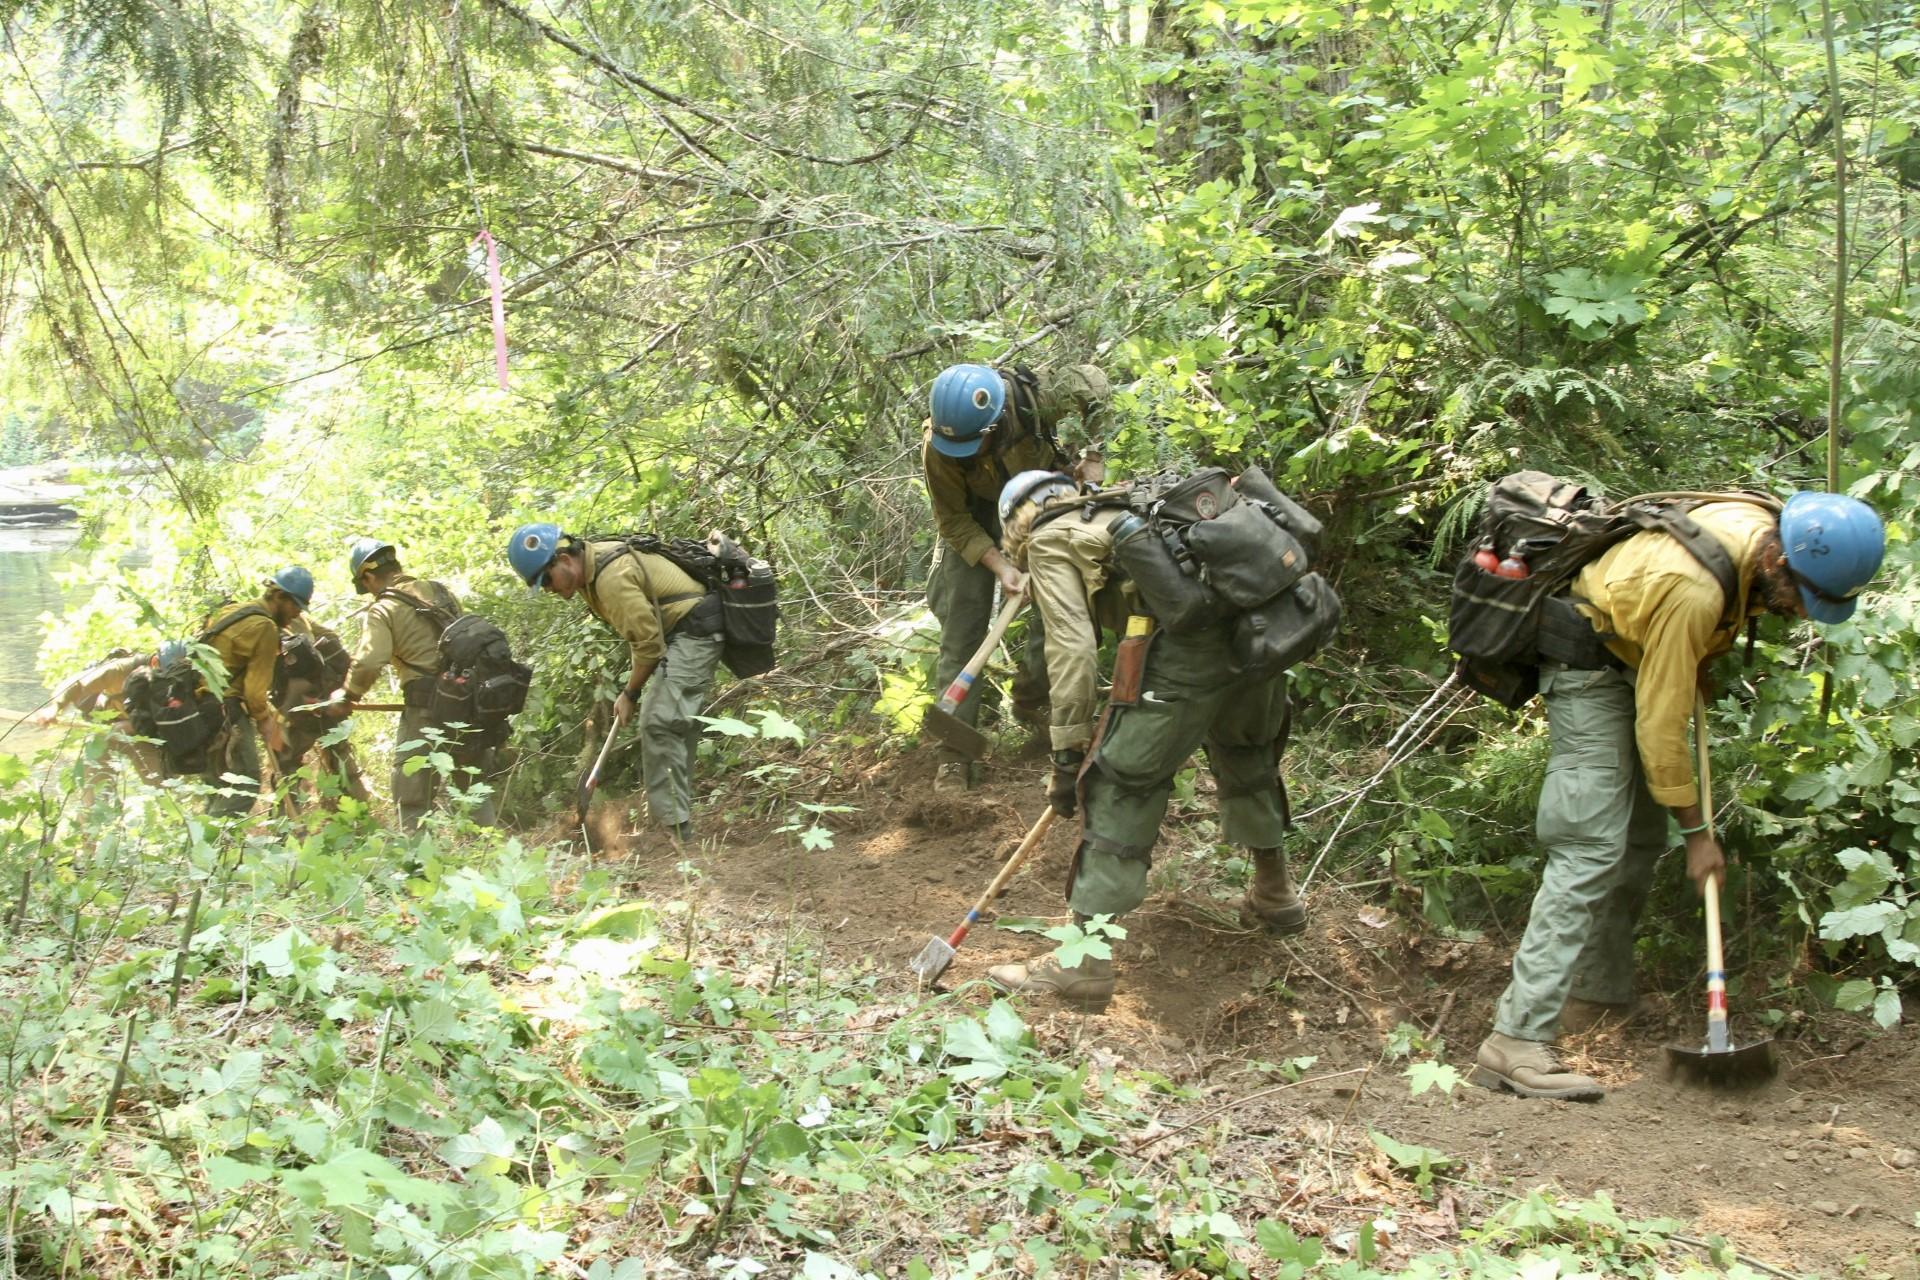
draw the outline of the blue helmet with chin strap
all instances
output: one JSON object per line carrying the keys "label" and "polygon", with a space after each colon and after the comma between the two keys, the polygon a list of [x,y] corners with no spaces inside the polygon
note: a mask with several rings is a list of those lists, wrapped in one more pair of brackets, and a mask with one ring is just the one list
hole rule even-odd
{"label": "blue helmet with chin strap", "polygon": [[268,585],[278,588],[298,604],[303,611],[310,605],[315,589],[314,579],[310,571],[301,566],[290,566],[275,571],[268,580]]}
{"label": "blue helmet with chin strap", "polygon": [[953,458],[969,458],[980,450],[990,427],[998,420],[1005,406],[1006,388],[999,374],[991,367],[975,364],[960,364],[947,367],[935,378],[930,394],[931,440],[936,451]]}
{"label": "blue helmet with chin strap", "polygon": [[187,660],[190,650],[186,640],[172,639],[162,643],[156,652],[154,660],[154,666],[165,668]]}
{"label": "blue helmet with chin strap", "polygon": [[363,537],[356,540],[351,547],[349,559],[350,575],[357,593],[366,594],[370,590],[360,580],[361,571],[370,562],[377,562],[383,557],[383,553],[390,553],[390,558],[397,558],[396,548],[391,544],[369,537]]}
{"label": "blue helmet with chin strap", "polygon": [[507,548],[507,557],[514,572],[535,592],[545,585],[546,572],[559,552],[564,535],[559,525],[551,522],[536,522],[521,525],[510,536]]}
{"label": "blue helmet with chin strap", "polygon": [[1878,514],[1863,501],[1841,494],[1810,491],[1793,494],[1783,506],[1779,524],[1781,542],[1789,570],[1810,618],[1828,624],[1847,621],[1855,611],[1857,598],[1877,573],[1884,554],[1886,530]]}

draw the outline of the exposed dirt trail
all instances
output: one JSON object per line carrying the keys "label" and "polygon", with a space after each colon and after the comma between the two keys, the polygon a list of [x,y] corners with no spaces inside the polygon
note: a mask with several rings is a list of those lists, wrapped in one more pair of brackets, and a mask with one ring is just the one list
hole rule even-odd
{"label": "exposed dirt trail", "polygon": [[[1693,1028],[1694,1009],[1674,1010],[1656,996],[1628,1027],[1603,1027],[1568,1042],[1573,1060],[1611,1086],[1598,1105],[1522,1101],[1469,1086],[1412,1097],[1399,1062],[1380,1062],[1383,1039],[1401,1022],[1429,1030],[1441,1019],[1447,1058],[1466,1071],[1505,977],[1506,951],[1497,944],[1414,939],[1376,910],[1338,889],[1316,893],[1309,933],[1283,943],[1241,928],[1231,898],[1200,897],[1157,886],[1118,952],[1122,987],[1107,1012],[1088,1017],[1032,1006],[1026,1012],[1044,1041],[1075,1051],[1159,1070],[1203,1089],[1196,1116],[1233,1101],[1234,1133],[1223,1143],[1270,1165],[1340,1142],[1366,1144],[1365,1127],[1466,1160],[1467,1178],[1513,1194],[1547,1184],[1581,1197],[1605,1190],[1628,1216],[1682,1218],[1694,1236],[1724,1233],[1742,1254],[1797,1273],[1920,1276],[1920,1169],[1909,1163],[1920,1140],[1920,1045],[1911,1031],[1883,1036],[1848,1020],[1782,1042],[1783,1077],[1757,1090],[1722,1096],[1667,1081],[1661,1045]],[[802,852],[791,838],[735,829],[697,851],[702,903],[764,933],[792,921],[822,938],[841,962],[913,982],[906,964],[930,935],[951,930],[1038,813],[1037,786],[996,786],[963,799],[891,800],[892,795],[927,796],[922,762],[912,761],[840,800],[859,806],[828,851]],[[1003,915],[1062,918],[1061,884],[1073,836],[1063,822],[999,905]],[[975,929],[944,983],[986,1001],[985,967],[1037,951],[1036,938],[983,925]],[[641,848],[627,866],[635,889],[675,898],[685,887],[676,855]],[[1254,1099],[1280,1079],[1269,1064],[1314,1056],[1303,1085]]]}

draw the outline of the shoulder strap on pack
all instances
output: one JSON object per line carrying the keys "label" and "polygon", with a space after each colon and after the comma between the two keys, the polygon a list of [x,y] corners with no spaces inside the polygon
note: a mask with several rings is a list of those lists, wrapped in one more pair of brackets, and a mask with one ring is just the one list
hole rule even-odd
{"label": "shoulder strap on pack", "polygon": [[1001,372],[1009,387],[1008,415],[1015,430],[1004,433],[994,446],[994,453],[1000,453],[1022,434],[1022,427],[1044,446],[1056,462],[1062,459],[1063,455],[1050,423],[1044,421],[1039,411],[1038,398],[1039,380],[1033,370],[1025,364],[1016,364]]}
{"label": "shoulder strap on pack", "polygon": [[1739,591],[1738,572],[1732,558],[1721,543],[1692,519],[1685,504],[1678,502],[1658,502],[1649,504],[1637,503],[1623,508],[1623,513],[1642,529],[1664,532],[1675,539],[1695,560],[1713,576],[1723,593],[1724,609],[1728,614],[1735,608]]}
{"label": "shoulder strap on pack", "polygon": [[[648,534],[627,534],[608,537],[588,537],[587,542],[611,540],[620,545],[597,558],[594,564],[595,579],[609,566],[625,555],[653,554],[668,559],[686,572],[698,582],[700,576],[672,554],[671,545],[656,535]],[[657,609],[665,605],[703,598],[709,592],[705,589],[691,593],[680,593],[662,598],[655,598],[649,574],[642,561],[640,565],[647,594]]]}
{"label": "shoulder strap on pack", "polygon": [[1101,510],[1125,511],[1132,509],[1128,495],[1124,490],[1101,490],[1076,496],[1055,498],[1034,518],[1029,527],[1030,533],[1070,514],[1078,514],[1083,521],[1091,522]]}
{"label": "shoulder strap on pack", "polygon": [[215,637],[240,621],[253,616],[272,617],[262,605],[248,605],[234,611],[205,628],[196,639],[198,643],[207,644]]}
{"label": "shoulder strap on pack", "polygon": [[415,614],[427,620],[434,629],[437,636],[445,632],[455,619],[458,614],[415,594],[396,588],[387,588],[378,593],[377,599],[391,599],[412,610]]}

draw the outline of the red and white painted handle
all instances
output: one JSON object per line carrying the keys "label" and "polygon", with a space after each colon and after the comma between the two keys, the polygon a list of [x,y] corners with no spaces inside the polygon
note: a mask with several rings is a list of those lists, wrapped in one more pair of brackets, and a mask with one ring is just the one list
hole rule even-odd
{"label": "red and white painted handle", "polygon": [[1055,816],[1055,810],[1048,806],[979,900],[968,913],[965,919],[948,938],[948,947],[957,951],[973,926],[1019,870],[1049,829]]}
{"label": "red and white painted handle", "polygon": [[978,650],[950,684],[938,703],[939,712],[950,715],[959,704],[967,698],[975,681],[1004,635],[1013,618],[1025,601],[1025,595],[1021,594],[1009,597]]}

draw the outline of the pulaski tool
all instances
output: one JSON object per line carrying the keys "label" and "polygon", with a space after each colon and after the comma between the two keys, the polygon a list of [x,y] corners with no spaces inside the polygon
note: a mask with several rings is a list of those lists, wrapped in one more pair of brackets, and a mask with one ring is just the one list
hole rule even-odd
{"label": "pulaski tool", "polygon": [[599,852],[599,841],[588,826],[587,817],[592,796],[599,782],[601,772],[617,734],[622,726],[618,718],[614,716],[605,740],[591,768],[582,778],[577,788],[576,805],[576,816],[585,836],[588,849],[594,852]]}
{"label": "pulaski tool", "polygon": [[1057,814],[1050,805],[1042,814],[963,921],[947,938],[931,937],[909,966],[924,985],[934,983],[948,968],[971,928],[1017,873],[1046,834]]}
{"label": "pulaski tool", "polygon": [[969,760],[977,760],[984,754],[988,744],[984,733],[958,719],[954,712],[970,695],[974,684],[1017,612],[1025,602],[1024,594],[1010,596],[989,630],[982,644],[967,664],[956,676],[935,706],[929,707],[923,720],[922,731]]}
{"label": "pulaski tool", "polygon": [[[1736,1045],[1729,1035],[1718,877],[1710,875],[1704,880],[1703,891],[1707,940],[1707,1014],[1705,1043],[1699,1046],[1671,1044],[1666,1048],[1670,1073],[1684,1081],[1710,1085],[1733,1086],[1756,1083],[1777,1074],[1778,1066],[1773,1040],[1769,1037]],[[1694,714],[1695,744],[1701,806],[1709,836],[1714,834],[1710,774],[1704,698],[1696,694]]]}

